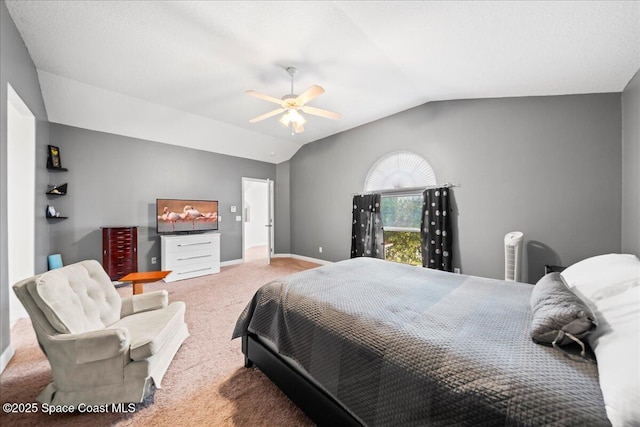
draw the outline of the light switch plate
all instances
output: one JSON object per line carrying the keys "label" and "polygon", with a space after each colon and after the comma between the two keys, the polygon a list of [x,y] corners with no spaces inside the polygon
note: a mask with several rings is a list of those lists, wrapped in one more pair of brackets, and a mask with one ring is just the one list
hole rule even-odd
{"label": "light switch plate", "polygon": [[239,214],[237,217],[236,215],[236,221],[239,222],[243,219],[242,218]]}

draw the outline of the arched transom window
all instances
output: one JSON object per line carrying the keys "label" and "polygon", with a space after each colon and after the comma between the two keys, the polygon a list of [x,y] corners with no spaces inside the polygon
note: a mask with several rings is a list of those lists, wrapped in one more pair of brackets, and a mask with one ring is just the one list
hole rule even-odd
{"label": "arched transom window", "polygon": [[388,154],[378,160],[370,169],[365,180],[365,192],[369,191],[422,187],[436,184],[436,179],[435,174],[429,163],[420,155],[406,151],[396,151]]}
{"label": "arched transom window", "polygon": [[385,259],[397,262],[415,265],[422,265],[420,229],[424,187],[436,184],[436,176],[429,163],[420,155],[406,151],[399,151],[390,153],[379,159],[371,168],[365,180],[365,192],[380,192],[382,196],[381,201],[381,212],[384,234]]}

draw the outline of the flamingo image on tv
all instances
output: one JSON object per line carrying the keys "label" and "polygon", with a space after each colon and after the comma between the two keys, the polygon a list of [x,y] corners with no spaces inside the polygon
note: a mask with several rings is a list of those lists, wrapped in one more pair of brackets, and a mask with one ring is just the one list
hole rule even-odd
{"label": "flamingo image on tv", "polygon": [[157,221],[157,233],[202,232],[218,229],[218,201],[210,200],[163,199],[156,199]]}

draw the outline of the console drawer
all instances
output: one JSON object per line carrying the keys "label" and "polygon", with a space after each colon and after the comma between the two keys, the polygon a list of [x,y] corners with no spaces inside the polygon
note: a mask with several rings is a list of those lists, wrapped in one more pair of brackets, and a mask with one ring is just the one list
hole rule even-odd
{"label": "console drawer", "polygon": [[170,270],[171,272],[164,280],[170,282],[220,272],[220,233],[205,233],[203,234],[180,236],[161,236],[161,270]]}

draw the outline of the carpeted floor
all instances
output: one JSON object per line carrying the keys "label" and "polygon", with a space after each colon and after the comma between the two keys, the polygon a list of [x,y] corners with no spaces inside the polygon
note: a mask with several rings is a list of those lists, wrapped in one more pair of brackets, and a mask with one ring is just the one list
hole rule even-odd
{"label": "carpeted floor", "polygon": [[[297,426],[312,425],[311,421],[274,386],[266,376],[256,369],[244,369],[239,340],[230,341],[230,337],[237,317],[259,287],[272,280],[285,275],[318,266],[308,262],[286,258],[276,258],[270,266],[259,260],[222,268],[219,274],[170,283],[159,282],[145,285],[145,292],[167,288],[170,301],[184,300],[187,306],[186,319],[191,335],[181,347],[163,379],[162,389],[156,390],[152,403],[129,414],[64,414],[48,415],[40,413],[24,414],[7,414],[0,411],[0,426],[46,425],[51,426],[180,426],[187,425],[210,426]],[[38,346],[30,321],[21,318],[12,329],[12,342],[16,350],[16,354],[0,377],[0,399],[3,404],[9,402],[33,403],[42,389],[51,381],[50,366]],[[130,286],[118,289],[123,296],[132,294]]]}

